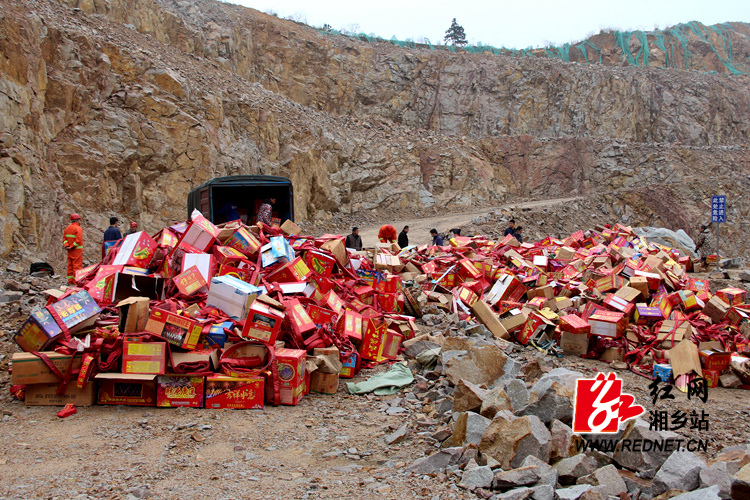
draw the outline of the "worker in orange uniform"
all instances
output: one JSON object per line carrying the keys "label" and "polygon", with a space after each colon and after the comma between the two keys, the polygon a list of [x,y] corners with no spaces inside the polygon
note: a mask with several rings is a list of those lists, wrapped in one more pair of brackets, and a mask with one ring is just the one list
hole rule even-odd
{"label": "worker in orange uniform", "polygon": [[387,225],[382,225],[378,233],[378,238],[380,242],[387,243],[395,243],[397,239],[397,232],[394,226],[389,224]]}
{"label": "worker in orange uniform", "polygon": [[70,217],[71,223],[65,228],[63,238],[63,245],[67,252],[67,276],[69,284],[75,284],[75,272],[83,268],[83,232],[80,223],[81,218],[77,213],[73,213]]}

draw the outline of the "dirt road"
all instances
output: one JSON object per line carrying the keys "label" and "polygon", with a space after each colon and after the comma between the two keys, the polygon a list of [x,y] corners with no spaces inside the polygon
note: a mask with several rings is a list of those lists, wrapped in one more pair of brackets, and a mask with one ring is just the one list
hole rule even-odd
{"label": "dirt road", "polygon": [[[433,227],[442,234],[453,228],[461,228],[471,223],[472,218],[511,208],[519,209],[553,206],[581,199],[577,197],[571,197],[508,204],[490,207],[478,210],[468,210],[462,213],[449,212],[443,215],[425,218],[399,219],[395,221],[384,221],[380,224],[360,228],[360,234],[365,246],[372,245],[377,241],[377,234],[382,224],[392,223],[399,233],[405,225],[409,225],[409,243],[419,245],[429,243],[431,239],[429,232]],[[522,219],[518,218],[519,224],[523,224]]]}

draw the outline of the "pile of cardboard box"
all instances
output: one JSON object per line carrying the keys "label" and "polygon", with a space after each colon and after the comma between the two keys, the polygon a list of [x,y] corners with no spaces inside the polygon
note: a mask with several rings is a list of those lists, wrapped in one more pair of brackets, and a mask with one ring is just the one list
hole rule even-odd
{"label": "pile of cardboard box", "polygon": [[[295,405],[310,391],[327,394],[336,393],[340,377],[352,378],[363,363],[379,363],[397,358],[402,341],[415,335],[414,317],[403,316],[403,277],[378,273],[365,253],[349,254],[340,236],[328,235],[315,239],[301,236],[299,227],[289,220],[279,227],[244,226],[238,222],[217,227],[196,211],[189,222],[162,229],[153,237],[143,232],[129,235],[112,247],[103,261],[76,273],[77,286],[48,291],[48,304],[32,315],[13,337],[24,352],[13,356],[12,379],[16,395],[25,392],[26,404],[119,404],[168,407],[262,408],[265,402]],[[256,369],[236,370],[226,361],[229,346],[239,346],[231,352],[241,364],[257,357],[272,361],[274,370],[264,360]]]}
{"label": "pile of cardboard box", "polygon": [[[749,351],[750,311],[745,291],[731,288],[712,294],[706,281],[687,276],[693,262],[673,249],[647,242],[622,225],[574,233],[564,240],[548,238],[540,242],[521,244],[510,235],[498,242],[481,237],[454,237],[444,247],[423,246],[400,249],[395,243],[379,243],[363,252],[345,249],[343,236],[306,237],[291,220],[278,227],[245,226],[238,222],[216,227],[196,210],[191,221],[165,228],[152,237],[141,231],[120,240],[100,263],[77,272],[77,287],[49,291],[47,307],[35,312],[14,336],[23,351],[13,357],[12,378],[16,394],[25,387],[26,404],[118,404],[220,408],[261,408],[265,401],[294,405],[308,392],[336,393],[339,377],[353,377],[362,365],[396,360],[402,345],[419,334],[415,320],[424,313],[440,309],[484,325],[495,337],[548,351],[629,363],[638,373],[681,382],[698,375],[730,387],[750,383],[750,367],[742,353]],[[237,371],[231,366],[257,366]]]}

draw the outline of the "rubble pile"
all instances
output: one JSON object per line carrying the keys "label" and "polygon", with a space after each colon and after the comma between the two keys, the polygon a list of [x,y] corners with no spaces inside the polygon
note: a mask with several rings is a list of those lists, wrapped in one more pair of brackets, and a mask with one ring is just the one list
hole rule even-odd
{"label": "rubble pile", "polygon": [[[76,272],[76,285],[46,291],[47,305],[37,308],[12,337],[24,352],[13,354],[11,392],[31,405],[66,405],[60,416],[72,414],[76,405],[111,404],[169,407],[262,408],[264,404],[295,405],[309,393],[336,394],[340,377],[351,378],[364,366],[395,362],[387,372],[346,388],[353,393],[394,394],[417,379],[406,400],[421,402],[431,440],[440,449],[409,466],[406,472],[442,475],[484,498],[603,498],[638,489],[644,497],[676,489],[691,490],[706,487],[702,494],[726,496],[741,481],[748,450],[740,450],[706,468],[702,458],[687,451],[652,453],[619,448],[607,453],[580,450],[581,435],[572,431],[574,391],[582,373],[518,360],[523,351],[598,359],[684,390],[701,377],[710,386],[738,387],[750,383],[750,366],[747,361],[750,307],[744,290],[729,287],[711,294],[707,281],[687,276],[693,261],[675,250],[646,240],[620,224],[579,231],[562,240],[549,237],[534,243],[520,243],[510,234],[495,242],[480,236],[451,238],[446,246],[399,247],[386,241],[360,252],[345,248],[341,235],[305,236],[291,220],[277,227],[231,223],[216,227],[195,210],[190,221],[165,228],[153,236],[140,231],[117,242],[100,263]],[[639,418],[615,435],[617,440],[655,433]],[[383,437],[388,445],[409,439],[410,429],[402,427]],[[396,405],[386,408],[388,416],[406,411]]]}

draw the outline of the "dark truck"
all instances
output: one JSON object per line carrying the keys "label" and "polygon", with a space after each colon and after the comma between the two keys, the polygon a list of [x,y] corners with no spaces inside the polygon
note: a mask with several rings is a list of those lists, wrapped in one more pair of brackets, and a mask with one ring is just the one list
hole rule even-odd
{"label": "dark truck", "polygon": [[216,225],[239,217],[248,224],[254,224],[257,220],[257,215],[261,204],[268,198],[275,198],[276,202],[273,206],[273,217],[278,219],[282,222],[288,219],[294,221],[293,190],[291,181],[285,177],[261,175],[239,175],[215,178],[191,190],[188,196],[188,219],[195,208]]}

